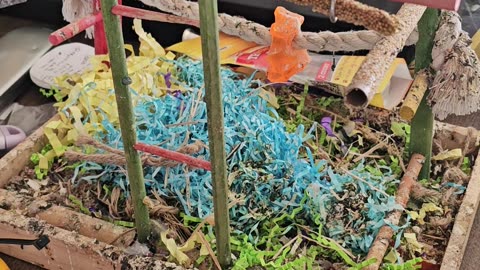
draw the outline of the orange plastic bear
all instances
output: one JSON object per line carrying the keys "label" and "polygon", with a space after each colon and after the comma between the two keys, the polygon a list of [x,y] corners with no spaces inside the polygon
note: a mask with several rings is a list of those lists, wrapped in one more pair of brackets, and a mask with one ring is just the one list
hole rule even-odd
{"label": "orange plastic bear", "polygon": [[300,15],[291,12],[282,7],[277,7],[274,13],[275,17],[275,21],[271,26],[270,31],[272,42],[267,57],[268,68],[267,71],[267,78],[273,83],[286,82],[294,75],[304,70],[310,61],[310,58],[306,49],[295,49],[293,46],[293,41],[298,34],[301,33],[301,26],[304,21],[304,17]]}

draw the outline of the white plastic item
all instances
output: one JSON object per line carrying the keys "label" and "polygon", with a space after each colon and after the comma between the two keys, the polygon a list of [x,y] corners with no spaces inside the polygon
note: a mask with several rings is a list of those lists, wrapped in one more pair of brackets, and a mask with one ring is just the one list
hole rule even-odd
{"label": "white plastic item", "polygon": [[0,128],[0,150],[8,150],[13,148],[23,141],[26,137],[26,135],[23,130],[22,130],[17,127],[9,125],[1,125]]}
{"label": "white plastic item", "polygon": [[184,41],[194,39],[200,37],[200,35],[199,35],[193,30],[189,28],[185,29],[182,35],[182,41]]}
{"label": "white plastic item", "polygon": [[82,43],[69,43],[58,46],[44,55],[36,62],[34,64],[30,70],[30,77],[35,84],[43,88],[50,89],[54,84],[54,79],[59,76],[80,73],[91,66],[90,63],[90,59],[95,53],[93,47]]}
{"label": "white plastic item", "polygon": [[10,89],[17,81],[21,79],[38,59],[51,48],[48,38],[52,31],[48,29],[36,27],[22,27],[9,32],[1,37],[0,38],[0,97]]}

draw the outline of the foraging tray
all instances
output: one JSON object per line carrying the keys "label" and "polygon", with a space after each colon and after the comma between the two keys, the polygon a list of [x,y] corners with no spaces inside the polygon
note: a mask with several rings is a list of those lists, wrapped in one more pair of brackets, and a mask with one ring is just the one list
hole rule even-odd
{"label": "foraging tray", "polygon": [[[20,174],[26,167],[31,165],[30,160],[31,155],[41,150],[47,144],[47,139],[41,127],[0,160],[0,238],[33,238],[42,233],[50,238],[50,243],[45,249],[38,251],[32,246],[23,247],[11,245],[0,245],[0,252],[42,267],[48,269],[178,269],[186,269],[171,263],[166,262],[149,257],[135,256],[128,255],[122,242],[117,239],[128,237],[134,237],[134,232],[99,219],[58,206],[42,204],[41,198],[31,200],[17,193],[3,189],[12,179]],[[441,266],[441,270],[449,270],[460,269],[463,257],[480,199],[480,163],[476,159],[468,186],[454,224]],[[448,149],[463,148],[469,131],[465,128],[437,122],[435,125],[436,135]],[[30,205],[37,209],[26,216],[15,210],[14,205]],[[50,121],[57,120],[59,116],[55,116]],[[475,137],[479,137],[480,133],[476,131]]]}

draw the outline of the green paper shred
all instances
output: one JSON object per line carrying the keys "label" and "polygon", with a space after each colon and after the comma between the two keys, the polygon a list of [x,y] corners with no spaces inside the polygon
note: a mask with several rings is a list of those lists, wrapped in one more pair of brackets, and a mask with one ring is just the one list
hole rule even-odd
{"label": "green paper shred", "polygon": [[84,206],[81,200],[80,200],[73,195],[70,194],[68,197],[69,200],[74,204],[80,208],[81,212],[85,214],[90,215],[90,212],[88,208],[84,207]]}

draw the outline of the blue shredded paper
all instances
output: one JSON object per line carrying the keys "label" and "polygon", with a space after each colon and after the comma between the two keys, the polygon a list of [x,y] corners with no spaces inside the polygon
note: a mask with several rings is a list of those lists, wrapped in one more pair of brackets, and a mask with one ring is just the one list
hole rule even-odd
{"label": "blue shredded paper", "polygon": [[[302,218],[313,220],[319,215],[323,226],[325,235],[334,239],[350,250],[364,254],[368,251],[380,227],[386,224],[384,220],[390,211],[401,208],[395,202],[394,197],[386,194],[387,187],[399,182],[389,168],[379,168],[384,175],[378,176],[369,174],[362,163],[347,174],[338,173],[323,160],[315,160],[309,148],[304,146],[304,142],[312,137],[314,127],[306,132],[301,124],[294,133],[289,133],[277,112],[259,94],[262,83],[251,78],[243,79],[229,69],[221,69],[225,120],[225,136],[228,159],[229,183],[232,195],[243,200],[243,203],[235,205],[230,211],[232,228],[236,231],[246,233],[254,243],[258,236],[257,227],[263,221],[302,206],[304,210]],[[204,101],[203,72],[201,63],[186,59],[180,59],[174,62],[178,68],[177,73],[158,75],[182,82],[187,90],[184,94],[167,95],[161,98],[144,97],[135,109],[138,141],[172,150],[176,150],[186,143],[192,143],[198,140],[208,145],[206,105]],[[211,214],[213,210],[211,173],[200,169],[191,169],[181,165],[169,169],[148,167],[144,168],[147,190],[154,190],[166,197],[175,198],[180,204],[179,208],[188,215],[201,218]],[[98,180],[119,187],[128,193],[128,180],[123,170],[116,166],[103,166],[93,163],[84,163],[76,169],[90,175],[83,178],[92,181]],[[121,134],[118,128],[108,121],[101,123],[107,132],[95,134],[97,139],[113,147],[122,148]],[[205,150],[194,156],[209,160],[209,152]],[[358,214],[338,205],[347,205],[346,201],[356,209]],[[397,231],[401,231],[404,227],[391,226]],[[189,193],[185,192],[189,182]]]}

